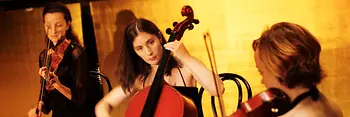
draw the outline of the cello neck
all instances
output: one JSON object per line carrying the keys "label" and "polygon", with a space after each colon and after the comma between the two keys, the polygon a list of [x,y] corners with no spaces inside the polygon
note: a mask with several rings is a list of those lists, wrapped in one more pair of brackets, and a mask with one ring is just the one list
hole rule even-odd
{"label": "cello neck", "polygon": [[[161,59],[160,63],[153,81],[149,92],[144,106],[142,112],[141,117],[153,117],[154,114],[157,107],[158,101],[162,91],[164,83],[164,81],[163,77],[168,64],[167,64],[171,56],[171,51],[167,50],[163,48],[163,55]],[[184,6],[181,11],[182,15],[187,17],[185,20],[175,25],[173,30],[170,32],[170,36],[167,42],[171,42],[175,40],[181,40],[181,39],[183,35],[184,31],[188,29],[191,30],[193,29],[193,25],[192,23],[198,24],[200,22],[197,20],[193,19],[194,17],[192,8],[189,6]]]}
{"label": "cello neck", "polygon": [[[153,81],[148,95],[145,103],[144,108],[141,115],[143,117],[152,117],[154,114],[155,109],[157,105],[159,98],[161,94],[163,85],[164,85],[164,81],[163,77],[168,64],[167,64],[171,56],[171,51],[167,50],[163,48],[163,55],[162,57],[158,68]],[[172,32],[172,33],[169,38],[168,42],[170,42],[174,41],[176,36],[176,32]]]}

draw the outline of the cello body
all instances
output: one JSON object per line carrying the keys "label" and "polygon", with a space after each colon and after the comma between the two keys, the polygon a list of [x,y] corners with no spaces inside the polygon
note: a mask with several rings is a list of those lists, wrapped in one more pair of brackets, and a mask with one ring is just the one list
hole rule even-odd
{"label": "cello body", "polygon": [[[197,117],[198,113],[195,105],[193,101],[183,96],[178,92],[171,86],[164,81],[164,77],[165,69],[167,66],[168,61],[171,56],[171,52],[164,49],[162,58],[161,59],[156,73],[151,86],[146,87],[143,89],[137,92],[131,100],[126,111],[125,116],[130,117]],[[181,12],[182,16],[188,17],[183,21],[179,23],[176,23],[173,30],[167,30],[167,32],[170,36],[168,42],[171,42],[176,40],[180,40],[183,35],[184,31],[188,29],[191,30],[193,29],[193,23],[197,24],[200,22],[196,19],[194,19],[193,11],[190,6],[183,7]]]}
{"label": "cello body", "polygon": [[[197,117],[197,109],[195,105],[192,100],[182,95],[172,87],[168,85],[164,85],[162,91],[163,91],[160,96],[157,107],[154,114],[154,117]],[[145,104],[148,93],[150,89],[150,85],[142,90],[136,93],[132,98],[133,101],[130,102],[128,107],[126,111],[126,117],[140,117],[143,109],[144,104]]]}

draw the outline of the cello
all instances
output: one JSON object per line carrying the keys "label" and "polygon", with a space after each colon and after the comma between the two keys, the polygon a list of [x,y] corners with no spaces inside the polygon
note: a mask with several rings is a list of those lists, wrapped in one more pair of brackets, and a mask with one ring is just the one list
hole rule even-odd
{"label": "cello", "polygon": [[[287,94],[282,91],[282,90],[275,88],[270,88],[254,96],[246,101],[247,102],[240,103],[236,111],[229,115],[227,117],[276,117],[281,115],[284,114],[290,110],[291,101]],[[203,34],[206,47],[211,67],[214,76],[215,71],[217,75],[217,71],[215,57],[212,43],[211,38],[208,32],[207,32]],[[226,117],[225,113],[223,101],[221,95],[218,95],[218,99],[219,105],[221,111],[221,115]],[[217,86],[216,91],[218,88],[218,82],[215,78],[214,80],[216,88]],[[210,45],[210,47],[208,45],[207,40],[209,41]],[[210,49],[211,47],[211,52],[209,52],[209,47]]]}
{"label": "cello", "polygon": [[[163,49],[163,53],[164,52],[155,76],[151,86],[148,86],[141,90],[136,93],[132,98],[127,108],[125,115],[128,117],[154,117],[152,116],[159,117],[194,117],[198,116],[196,107],[193,102],[189,99],[183,96],[178,92],[171,86],[166,83],[163,78],[165,70],[167,66],[167,63],[171,55],[171,51]],[[167,29],[167,33],[170,34],[168,41],[169,42],[175,41],[175,39],[179,41],[182,38],[184,31],[188,29],[191,30],[194,28],[193,23],[198,25],[199,21],[196,19],[194,19],[193,9],[189,6],[184,6],[181,11],[182,16],[188,17],[183,21],[179,23],[173,23],[174,29],[172,30]]]}

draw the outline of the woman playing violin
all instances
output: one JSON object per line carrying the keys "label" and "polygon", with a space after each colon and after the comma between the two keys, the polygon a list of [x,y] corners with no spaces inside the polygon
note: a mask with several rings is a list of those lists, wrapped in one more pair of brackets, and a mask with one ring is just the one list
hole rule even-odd
{"label": "woman playing violin", "polygon": [[[46,35],[46,41],[50,44],[49,48],[42,51],[39,56],[39,67],[40,65],[39,73],[42,78],[45,78],[45,74],[51,68],[47,68],[45,64],[47,54],[51,55],[54,60],[54,55],[60,53],[64,55],[60,63],[51,63],[54,64],[58,64],[57,70],[52,71],[50,70],[50,78],[43,92],[43,99],[38,104],[38,114],[36,111],[37,108],[31,109],[28,113],[28,117],[34,117],[41,116],[42,113],[49,114],[52,109],[52,117],[90,117],[94,116],[93,109],[94,111],[94,103],[88,102],[89,98],[87,97],[88,83],[91,83],[90,79],[88,79],[88,72],[86,60],[87,60],[83,47],[79,43],[78,39],[73,33],[71,24],[72,18],[69,10],[64,4],[56,3],[44,7],[43,12],[43,19]],[[62,46],[62,44],[68,44],[64,50],[59,50]]]}
{"label": "woman playing violin", "polygon": [[289,111],[280,117],[341,117],[342,113],[338,107],[324,96],[321,92],[318,91],[316,85],[320,83],[324,76],[324,75],[319,62],[321,47],[316,38],[307,30],[301,26],[296,24],[285,22],[274,24],[274,25],[262,33],[260,38],[253,42],[253,48],[255,52],[255,58],[256,66],[262,76],[262,83],[269,88],[278,88],[285,92],[290,98],[292,102]]}
{"label": "woman playing violin", "polygon": [[[211,71],[205,67],[206,66],[197,59],[189,54],[182,42],[177,41],[166,43],[165,39],[156,25],[148,20],[140,18],[128,25],[125,30],[124,35],[124,39],[122,43],[122,49],[117,73],[120,74],[120,78],[121,86],[117,86],[96,105],[95,112],[98,117],[102,117],[109,116],[110,109],[119,105],[124,99],[147,86],[151,85],[155,75],[161,59],[163,55],[164,49],[170,50],[176,56],[171,56],[168,66],[165,70],[164,80],[169,84],[182,93],[189,91],[194,91],[190,93],[193,97],[186,95],[190,98],[197,104],[199,100],[195,99],[198,93],[196,86],[196,82],[198,82],[212,95],[217,95],[215,88],[214,79]],[[220,84],[219,92],[223,92],[224,88]]]}

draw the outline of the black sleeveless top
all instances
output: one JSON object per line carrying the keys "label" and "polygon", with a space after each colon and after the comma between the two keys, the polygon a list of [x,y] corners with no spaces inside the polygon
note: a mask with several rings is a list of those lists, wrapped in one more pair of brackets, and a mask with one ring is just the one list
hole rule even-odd
{"label": "black sleeveless top", "polygon": [[183,95],[192,100],[197,108],[198,116],[199,117],[203,117],[202,105],[201,101],[201,97],[198,92],[198,88],[196,87],[187,87],[184,79],[180,69],[178,68],[177,68],[181,76],[184,86],[173,86],[175,89]]}
{"label": "black sleeveless top", "polygon": [[175,89],[183,95],[192,100],[196,106],[197,108],[198,113],[198,117],[203,117],[202,105],[200,96],[198,92],[198,88],[196,87],[191,87],[177,86],[173,86]]}

